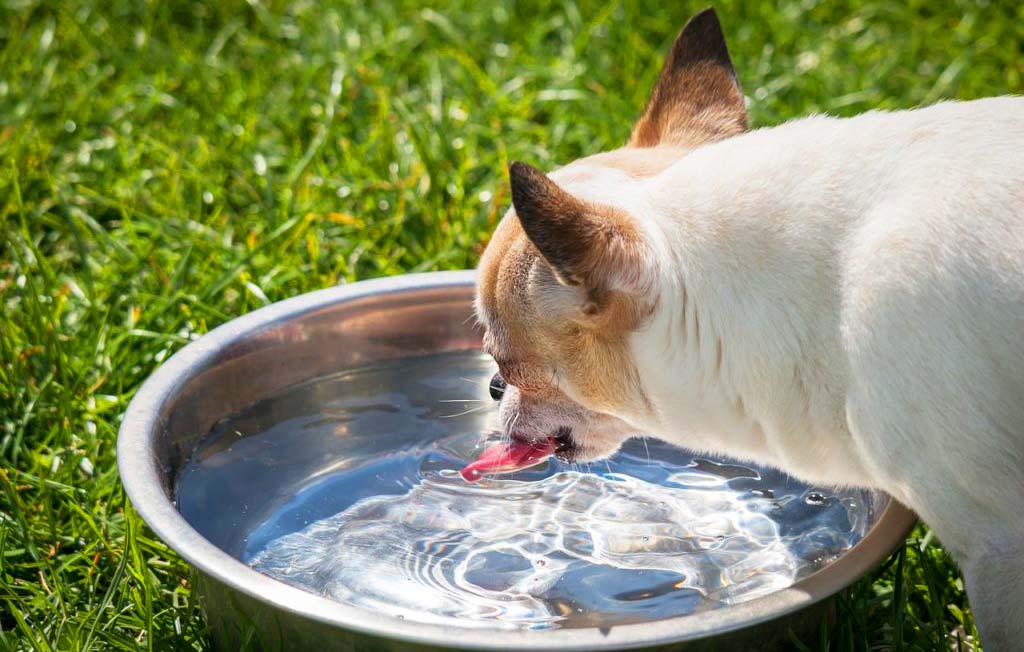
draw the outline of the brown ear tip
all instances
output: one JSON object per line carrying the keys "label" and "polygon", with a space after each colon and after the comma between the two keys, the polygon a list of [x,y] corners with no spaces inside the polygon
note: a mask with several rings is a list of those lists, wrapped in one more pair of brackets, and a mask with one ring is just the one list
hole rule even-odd
{"label": "brown ear tip", "polygon": [[518,161],[511,161],[508,166],[509,175],[513,178],[518,177],[523,177],[532,175],[536,172],[536,168],[526,163]]}
{"label": "brown ear tip", "polygon": [[714,7],[709,5],[703,9],[694,14],[693,19],[713,19],[717,20],[717,13]]}
{"label": "brown ear tip", "polygon": [[735,79],[735,74],[722,27],[714,8],[710,6],[692,16],[683,28],[673,46],[671,56],[673,60],[682,62],[703,61],[714,61],[729,71]]}
{"label": "brown ear tip", "polygon": [[509,162],[508,169],[509,178],[513,188],[530,177],[530,168],[532,167],[525,163],[517,161]]}
{"label": "brown ear tip", "polygon": [[546,185],[546,175],[535,167],[522,162],[514,161],[509,164],[509,176],[514,206],[520,200],[535,193]]}
{"label": "brown ear tip", "polygon": [[713,6],[709,6],[692,16],[683,28],[683,33],[721,33],[722,29],[721,24],[716,11]]}

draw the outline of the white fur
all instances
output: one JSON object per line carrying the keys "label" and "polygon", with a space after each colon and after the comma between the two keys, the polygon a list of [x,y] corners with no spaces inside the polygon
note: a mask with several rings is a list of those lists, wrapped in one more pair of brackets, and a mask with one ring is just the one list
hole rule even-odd
{"label": "white fur", "polygon": [[874,112],[848,119],[813,117],[746,134],[697,149],[656,177],[640,182],[614,171],[589,170],[584,183],[565,183],[578,196],[618,204],[638,218],[654,249],[661,302],[650,324],[631,338],[631,349],[656,416],[622,415],[635,428],[683,446],[776,465],[808,481],[882,488],[918,512],[961,563],[987,652],[1024,650],[1024,98],[998,98],[891,113]]}

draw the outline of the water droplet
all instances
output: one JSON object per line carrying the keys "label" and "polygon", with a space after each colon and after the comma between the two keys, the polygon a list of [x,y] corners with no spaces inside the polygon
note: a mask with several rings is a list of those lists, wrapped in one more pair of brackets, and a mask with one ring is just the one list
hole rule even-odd
{"label": "water droplet", "polygon": [[64,124],[64,130],[69,133],[73,133],[77,127],[76,123],[72,120],[67,120]]}
{"label": "water droplet", "polygon": [[338,188],[336,192],[339,198],[343,198],[348,197],[351,193],[351,189],[348,185],[343,185]]}
{"label": "water droplet", "polygon": [[817,506],[827,506],[831,501],[828,497],[818,492],[811,492],[806,495],[804,500],[808,505]]}

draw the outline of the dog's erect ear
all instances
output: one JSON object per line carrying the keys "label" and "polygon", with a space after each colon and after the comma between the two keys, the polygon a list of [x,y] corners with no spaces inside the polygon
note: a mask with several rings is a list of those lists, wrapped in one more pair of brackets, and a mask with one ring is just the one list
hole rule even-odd
{"label": "dog's erect ear", "polygon": [[679,34],[665,62],[644,113],[634,128],[628,146],[651,147],[661,144],[693,146],[722,139],[743,132],[747,127],[747,117],[743,97],[717,16],[711,7],[693,16]]}
{"label": "dog's erect ear", "polygon": [[512,202],[519,220],[526,234],[555,272],[559,280],[566,285],[581,286],[593,293],[615,290],[627,292],[644,292],[648,273],[645,267],[646,245],[632,218],[619,209],[583,201],[568,193],[539,170],[525,163],[514,162],[509,165]]}

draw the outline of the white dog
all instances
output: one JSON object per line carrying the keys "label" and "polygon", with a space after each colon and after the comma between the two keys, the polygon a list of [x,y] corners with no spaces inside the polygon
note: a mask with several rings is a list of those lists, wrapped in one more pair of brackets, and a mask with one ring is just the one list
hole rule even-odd
{"label": "white dog", "polygon": [[512,445],[546,446],[568,459],[591,460],[610,455],[631,435],[645,433],[691,449],[775,465],[806,481],[880,488],[918,512],[961,564],[986,651],[1024,650],[1024,98],[997,98],[844,119],[817,116],[747,133],[743,100],[716,16],[709,9],[691,20],[674,45],[644,113],[626,147],[580,160],[547,175],[523,163],[510,166],[513,208],[495,231],[480,263],[477,306],[487,345],[508,385],[499,411]]}

